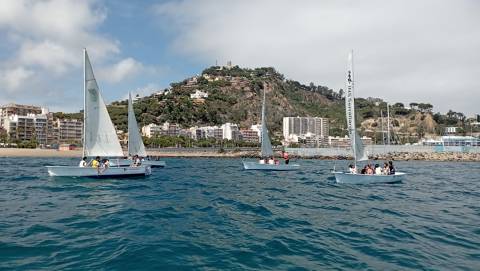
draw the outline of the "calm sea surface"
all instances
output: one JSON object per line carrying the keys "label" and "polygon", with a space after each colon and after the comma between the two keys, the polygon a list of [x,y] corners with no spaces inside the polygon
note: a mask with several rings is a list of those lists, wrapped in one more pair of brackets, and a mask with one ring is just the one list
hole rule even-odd
{"label": "calm sea surface", "polygon": [[[480,163],[414,162],[398,162],[396,167],[411,174],[406,182],[390,185],[337,185],[329,174],[333,161],[299,161],[304,168],[298,172],[249,172],[242,170],[240,159],[167,159],[167,168],[154,170],[151,177],[132,179],[110,179],[104,180],[56,178],[48,177],[44,165],[77,165],[77,159],[29,158],[0,158],[0,269],[30,270],[35,269],[60,270],[72,269],[101,270],[186,270],[190,269],[223,270],[328,270],[360,269],[381,270],[480,270]],[[336,165],[347,165],[344,160]]]}

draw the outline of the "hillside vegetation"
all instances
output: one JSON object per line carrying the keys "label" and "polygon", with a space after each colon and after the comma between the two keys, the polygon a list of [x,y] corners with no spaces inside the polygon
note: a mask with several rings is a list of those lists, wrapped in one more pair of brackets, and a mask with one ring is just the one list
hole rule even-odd
{"label": "hillside vegetation", "polygon": [[[214,66],[204,70],[201,75],[186,79],[181,82],[172,83],[171,87],[159,93],[137,99],[134,105],[135,112],[140,126],[152,123],[160,124],[166,121],[179,124],[185,128],[197,125],[219,125],[227,122],[238,123],[243,129],[260,122],[261,103],[263,87],[267,84],[267,110],[268,126],[273,135],[281,136],[282,118],[288,116],[330,117],[330,134],[342,136],[346,134],[345,110],[342,89],[335,91],[327,87],[313,84],[305,85],[293,80],[286,79],[272,67],[247,69],[236,66],[230,68]],[[412,142],[425,135],[442,133],[444,126],[455,125],[465,128],[467,118],[461,113],[450,111],[444,115],[439,113],[433,114],[433,106],[427,103],[419,103],[411,102],[408,108],[399,102],[390,106],[392,129],[399,143]],[[357,122],[362,134],[374,137],[377,142],[382,139],[379,131],[381,123],[381,111],[386,116],[386,102],[377,98],[356,98],[356,108]],[[114,102],[108,107],[112,120],[119,130],[127,131],[127,100]],[[208,98],[196,100],[189,96],[197,90],[208,93]]]}

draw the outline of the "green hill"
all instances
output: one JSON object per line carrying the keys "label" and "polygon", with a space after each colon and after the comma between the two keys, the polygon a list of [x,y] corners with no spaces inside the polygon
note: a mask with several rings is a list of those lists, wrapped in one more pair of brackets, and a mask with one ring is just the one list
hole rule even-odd
{"label": "green hill", "polygon": [[[282,128],[282,118],[288,116],[313,116],[330,118],[330,135],[346,135],[345,126],[346,126],[343,95],[343,90],[336,91],[324,86],[317,86],[311,83],[307,86],[296,81],[287,79],[273,68],[269,67],[265,68],[247,69],[236,66],[230,68],[214,66],[204,70],[200,76],[196,76],[177,83],[172,83],[170,88],[165,90],[163,94],[153,94],[149,96],[140,98],[135,102],[134,107],[137,118],[141,126],[152,123],[160,124],[166,121],[179,124],[185,128],[197,125],[218,125],[227,122],[236,123],[245,128],[260,121],[261,102],[263,86],[268,83],[267,94],[267,108],[268,126],[273,134],[279,136]],[[458,125],[465,121],[464,114],[453,112],[449,115],[432,114],[433,105],[422,103],[411,103],[409,109],[400,103],[396,103],[391,108],[392,121],[397,131],[412,136],[419,136],[426,133],[440,133],[441,128],[445,125]],[[386,103],[379,98],[356,98],[357,121],[364,132],[374,129],[380,124],[379,118],[381,109],[386,115]],[[125,131],[127,126],[127,100],[112,103],[108,108],[113,121],[118,129]],[[196,100],[189,97],[197,90],[208,93],[208,97],[202,100]],[[430,115],[427,119],[421,115]]]}

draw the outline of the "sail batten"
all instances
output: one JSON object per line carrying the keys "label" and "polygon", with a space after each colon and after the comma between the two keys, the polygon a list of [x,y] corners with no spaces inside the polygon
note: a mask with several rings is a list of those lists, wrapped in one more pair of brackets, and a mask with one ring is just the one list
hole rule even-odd
{"label": "sail batten", "polygon": [[92,67],[86,50],[84,52],[84,79],[85,83],[84,88],[85,97],[84,120],[84,156],[92,157],[96,156],[119,157],[123,156],[123,152],[119,142],[118,137],[113,124],[108,113],[107,109],[94,76]]}
{"label": "sail batten", "polygon": [[262,109],[262,114],[261,135],[261,156],[264,157],[271,157],[273,156],[273,152],[270,140],[266,123],[266,112],[265,114],[266,108],[266,87],[264,86],[263,98]]}
{"label": "sail batten", "polygon": [[368,156],[366,154],[364,150],[363,144],[359,135],[356,130],[355,117],[354,90],[354,84],[353,61],[353,52],[350,52],[348,59],[348,63],[346,79],[345,105],[346,111],[347,126],[351,143],[353,154],[355,161],[361,161],[368,160]]}
{"label": "sail batten", "polygon": [[137,122],[135,116],[131,94],[129,92],[128,109],[128,152],[129,156],[140,155],[138,156],[144,157],[147,155],[145,149],[142,138],[139,131]]}

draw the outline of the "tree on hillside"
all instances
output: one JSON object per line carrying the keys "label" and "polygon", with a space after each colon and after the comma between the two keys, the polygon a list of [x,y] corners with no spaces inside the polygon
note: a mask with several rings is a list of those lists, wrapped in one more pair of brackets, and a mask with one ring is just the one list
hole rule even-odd
{"label": "tree on hillside", "polygon": [[426,103],[421,103],[417,105],[419,106],[418,107],[422,113],[431,112],[433,108],[434,107],[430,104]]}
{"label": "tree on hillside", "polygon": [[402,103],[398,102],[394,104],[393,107],[400,108],[404,108],[404,104]]}
{"label": "tree on hillside", "polygon": [[409,104],[411,108],[411,109],[416,110],[417,110],[418,104],[418,103],[413,102]]}
{"label": "tree on hillside", "polygon": [[342,99],[344,95],[344,90],[342,89],[341,88],[338,92],[339,98]]}

